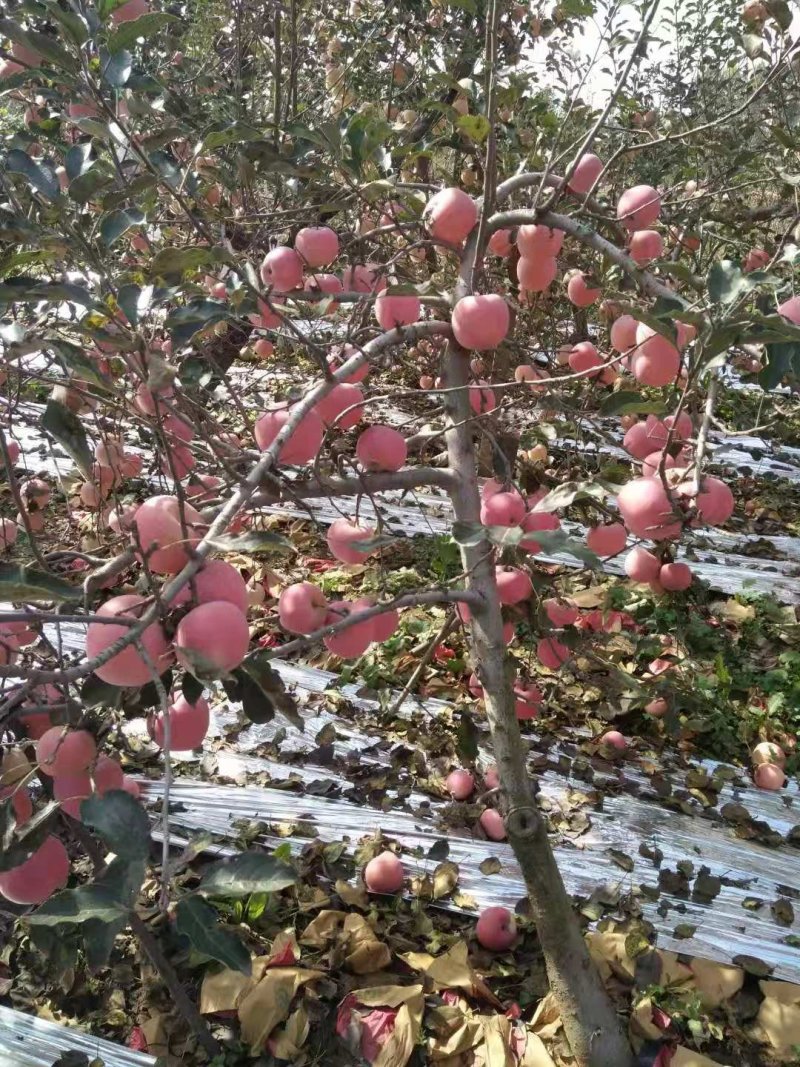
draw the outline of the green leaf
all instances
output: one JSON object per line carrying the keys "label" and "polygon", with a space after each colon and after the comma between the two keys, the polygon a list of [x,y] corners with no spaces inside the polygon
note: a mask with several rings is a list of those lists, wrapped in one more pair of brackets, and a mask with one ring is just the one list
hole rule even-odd
{"label": "green leaf", "polygon": [[110,383],[100,372],[98,365],[95,361],[86,356],[84,348],[59,338],[45,340],[42,347],[53,352],[56,356],[67,374],[76,373],[80,378],[93,384],[103,389],[107,389]]}
{"label": "green leaf", "polygon": [[67,153],[65,157],[65,168],[67,175],[71,181],[77,178],[87,171],[93,165],[92,156],[92,147],[91,143],[83,143],[72,147]]}
{"label": "green leaf", "polygon": [[118,209],[103,216],[99,225],[100,235],[105,244],[110,247],[130,228],[142,225],[145,220],[144,214],[139,209]]}
{"label": "green leaf", "polygon": [[49,399],[40,420],[40,426],[51,438],[63,447],[73,460],[80,471],[86,479],[90,479],[93,460],[93,454],[89,445],[82,420],[74,412],[58,401]]}
{"label": "green leaf", "polygon": [[129,794],[122,790],[110,790],[101,796],[95,793],[81,803],[80,810],[83,823],[97,832],[111,851],[124,860],[146,860],[149,855],[151,834],[148,816],[140,804]]}
{"label": "green leaf", "polygon": [[754,59],[765,53],[765,43],[761,35],[754,33],[744,33],[742,36],[742,42],[747,58]]}
{"label": "green leaf", "polygon": [[164,325],[170,333],[174,345],[180,347],[188,343],[197,332],[214,323],[230,318],[231,314],[230,308],[226,304],[207,300],[196,300],[173,311],[167,318]]}
{"label": "green leaf", "polygon": [[466,114],[459,117],[456,123],[457,128],[461,131],[474,142],[480,144],[484,142],[488,136],[491,129],[490,121],[483,115],[478,115]]}
{"label": "green leaf", "polygon": [[109,35],[107,43],[109,52],[116,53],[131,47],[140,39],[145,39],[153,36],[166,25],[182,21],[177,16],[162,12],[153,12],[142,16],[132,21],[124,23]]}
{"label": "green leaf", "polygon": [[473,714],[469,711],[462,711],[460,715],[456,740],[457,753],[463,762],[471,762],[477,758],[480,739],[480,735],[475,722]]}
{"label": "green leaf", "polygon": [[550,554],[561,553],[570,555],[582,562],[591,569],[599,569],[601,565],[598,556],[588,549],[584,543],[568,536],[564,530],[550,530],[548,531],[534,531],[527,535],[541,546],[541,550]]}
{"label": "green leaf", "polygon": [[70,182],[67,192],[70,199],[79,204],[85,204],[99,196],[99,192],[114,181],[114,175],[110,163],[103,160],[93,162],[82,174]]}
{"label": "green leaf", "polygon": [[0,598],[5,601],[16,602],[38,602],[47,601],[66,602],[80,599],[81,593],[80,587],[73,586],[61,579],[30,567],[0,561]]}
{"label": "green leaf", "polygon": [[133,58],[130,52],[125,49],[121,49],[113,54],[101,49],[100,56],[101,72],[103,79],[115,88],[121,88],[126,85],[131,74],[133,63]]}
{"label": "green leaf", "polygon": [[165,152],[160,150],[151,153],[148,157],[150,163],[165,183],[173,189],[177,189],[181,185],[182,179],[182,172],[171,157]]}
{"label": "green leaf", "polygon": [[[606,492],[602,485],[595,481],[570,481],[563,483],[546,494],[542,499],[537,502],[531,510],[535,512],[551,512],[568,506],[578,499],[604,499]],[[531,536],[538,541],[540,531],[535,531]]]}
{"label": "green leaf", "polygon": [[54,283],[42,282],[34,278],[22,277],[0,284],[0,302],[5,303],[28,302],[39,302],[58,303],[67,302],[89,307],[94,306],[95,300],[84,287],[71,283]]}
{"label": "green leaf", "polygon": [[92,884],[74,889],[63,890],[46,901],[38,910],[28,917],[28,921],[34,924],[52,926],[63,924],[78,924],[93,920],[104,923],[115,922],[125,918],[128,910],[116,898],[114,891],[107,886]]}
{"label": "green leaf", "polygon": [[85,20],[72,11],[62,9],[57,0],[44,0],[49,15],[59,23],[69,38],[80,47],[88,41],[89,33]]}
{"label": "green leaf", "polygon": [[179,901],[175,910],[177,932],[188,940],[192,948],[203,955],[221,963],[226,967],[249,976],[251,972],[251,962],[250,955],[245,946],[236,936],[224,930],[219,926],[217,912],[199,896],[189,896]]}
{"label": "green leaf", "polygon": [[766,6],[769,13],[777,23],[781,30],[785,31],[789,29],[793,20],[793,12],[786,0],[766,0]]}
{"label": "green leaf", "polygon": [[735,302],[739,296],[751,289],[753,284],[749,278],[743,272],[739,263],[731,260],[722,260],[714,264],[708,273],[706,281],[709,297],[713,303],[726,305]]}
{"label": "green leaf", "polygon": [[290,540],[282,535],[273,531],[261,530],[238,535],[221,535],[211,541],[212,547],[221,552],[236,552],[252,554],[280,552],[293,552],[297,550]]}
{"label": "green leaf", "polygon": [[22,864],[38,849],[52,830],[52,818],[57,814],[58,806],[56,802],[49,802],[24,823],[18,825],[11,796],[0,801],[0,871],[6,871]]}
{"label": "green leaf", "polygon": [[9,38],[13,41],[21,44],[37,53],[48,62],[66,71],[73,71],[78,69],[77,59],[73,57],[57,43],[54,37],[31,30],[23,30],[19,19],[0,19],[0,36]]}
{"label": "green leaf", "polygon": [[270,854],[258,852],[246,852],[230,859],[223,860],[209,867],[201,881],[198,891],[202,894],[215,897],[242,897],[258,892],[278,892],[298,882],[298,873],[293,867],[278,860]]}
{"label": "green leaf", "polygon": [[489,538],[488,528],[480,523],[470,523],[458,521],[453,524],[451,531],[451,535],[454,541],[458,544],[465,547],[475,547]]}
{"label": "green leaf", "polygon": [[[287,692],[280,674],[271,666],[269,650],[259,649],[248,654],[235,673],[235,677],[251,682],[258,687],[262,700],[266,699],[273,710],[278,712],[291,722],[300,732],[304,732],[305,724],[297,709],[297,705],[292,695]],[[247,685],[244,686],[243,703],[247,703]],[[245,707],[245,712],[250,718],[252,710]],[[254,717],[252,721],[257,721]]]}
{"label": "green leaf", "polygon": [[623,390],[606,396],[601,403],[599,413],[603,416],[613,416],[634,413],[650,414],[665,414],[668,406],[662,401],[647,400],[636,392]]}
{"label": "green leaf", "polygon": [[60,185],[54,169],[50,164],[36,162],[26,153],[18,149],[12,149],[7,153],[5,161],[5,169],[12,173],[22,174],[35,189],[48,199],[55,200],[60,196]]}
{"label": "green leaf", "polygon": [[117,302],[132,326],[137,327],[140,321],[141,315],[148,310],[152,303],[154,289],[152,285],[143,287],[133,284],[127,284],[120,287],[117,296]]}
{"label": "green leaf", "polygon": [[119,687],[103,681],[92,672],[85,680],[80,688],[81,704],[88,709],[98,707],[113,709],[117,708],[120,704],[123,693],[123,690]]}
{"label": "green leaf", "polygon": [[766,391],[776,388],[785,376],[789,375],[800,376],[800,342],[786,342],[766,345],[767,363],[759,374],[758,379],[761,386]]}
{"label": "green leaf", "polygon": [[230,144],[257,141],[263,139],[263,132],[239,121],[227,124],[219,124],[206,133],[203,139],[202,145],[204,150],[213,150]]}
{"label": "green leaf", "polygon": [[128,919],[126,915],[115,921],[101,921],[97,919],[89,919],[84,921],[81,931],[87,967],[90,973],[94,973],[108,966],[109,959],[114,947],[116,937],[128,926]]}
{"label": "green leaf", "polygon": [[214,255],[209,247],[189,246],[182,248],[174,248],[166,247],[160,250],[153,259],[150,268],[150,274],[154,277],[160,276],[179,275],[186,271],[195,271],[199,268],[214,261]]}

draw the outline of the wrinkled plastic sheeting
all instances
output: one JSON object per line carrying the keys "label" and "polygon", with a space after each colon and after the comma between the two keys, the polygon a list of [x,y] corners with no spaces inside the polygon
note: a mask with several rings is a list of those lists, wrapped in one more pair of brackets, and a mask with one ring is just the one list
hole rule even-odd
{"label": "wrinkled plastic sheeting", "polygon": [[[662,892],[655,902],[637,895],[638,907],[659,932],[658,946],[726,963],[741,954],[757,958],[772,966],[774,976],[797,982],[800,978],[800,951],[785,943],[788,936],[800,934],[800,916],[779,927],[771,917],[770,904],[787,895],[800,898],[800,865],[783,850],[774,851],[715,832],[709,823],[624,797],[606,798],[603,812],[591,812],[591,830],[574,841],[556,846],[556,858],[569,893],[588,899],[600,888],[626,899],[641,885],[658,886],[658,870],[637,852],[640,844],[659,847],[663,854],[661,870],[676,870],[678,862],[692,862],[695,872],[703,865],[726,882],[712,902]],[[441,829],[433,818],[419,812],[373,809],[341,799],[245,786],[234,787],[177,780],[171,789],[171,824],[185,831],[210,833],[229,839],[236,836],[236,824],[264,823],[263,842],[271,848],[288,841],[297,851],[311,840],[356,842],[378,831],[425,856],[436,841],[447,838],[450,860],[460,867],[459,887],[481,907],[498,904],[514,909],[526,892],[510,845],[476,839],[465,830]],[[162,783],[141,781],[144,801],[152,803],[163,796]],[[433,871],[434,862],[417,861],[406,853],[403,858],[408,872]],[[488,856],[497,856],[503,866],[499,874],[485,876],[479,866]],[[543,794],[556,803],[564,790],[545,782]],[[621,870],[609,852],[625,853],[632,870]],[[755,912],[743,907],[746,897],[759,897],[765,904]],[[678,926],[696,926],[691,937],[675,937],[673,931]],[[271,831],[281,825],[280,835]]]}
{"label": "wrinkled plastic sheeting", "polygon": [[[775,546],[777,551],[788,551],[790,559],[758,558],[723,550],[723,543],[733,547],[757,538],[744,535],[738,538],[718,530],[703,530],[703,539],[714,546],[712,551],[690,543],[691,554],[687,555],[684,545],[678,548],[678,558],[688,559],[695,574],[714,589],[731,595],[747,590],[774,597],[782,603],[800,603],[800,539],[783,537],[783,547]],[[387,532],[398,537],[417,536],[448,536],[452,531],[452,513],[447,495],[430,492],[414,492],[414,504],[405,504],[400,493],[382,493],[380,504],[380,518]],[[329,525],[343,514],[358,513],[363,523],[376,523],[379,517],[369,498],[341,497],[334,502],[321,498],[306,501],[302,508],[288,502],[265,506],[261,510],[268,514],[306,518],[311,510],[315,521]],[[581,569],[585,564],[568,553],[543,551],[536,554],[535,561]],[[624,572],[624,558],[620,556],[603,561],[606,573],[622,576]],[[564,520],[561,528],[583,544],[587,528]]]}
{"label": "wrinkled plastic sheeting", "polygon": [[51,1067],[63,1052],[85,1053],[90,1063],[94,1060],[99,1060],[107,1067],[154,1067],[156,1059],[150,1055],[130,1050],[124,1047],[73,1028],[64,1026],[0,1006],[0,1063],[9,1067]]}

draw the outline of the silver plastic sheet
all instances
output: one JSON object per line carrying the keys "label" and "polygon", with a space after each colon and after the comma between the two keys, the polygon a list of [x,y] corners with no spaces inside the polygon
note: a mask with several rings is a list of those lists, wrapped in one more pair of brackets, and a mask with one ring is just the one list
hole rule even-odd
{"label": "silver plastic sheet", "polygon": [[[633,802],[627,797],[592,815],[592,828],[572,845],[564,843],[555,849],[559,868],[569,892],[588,899],[600,888],[613,895],[635,900],[644,917],[658,929],[658,946],[726,963],[740,955],[755,956],[773,968],[774,977],[800,981],[800,952],[785,940],[800,935],[800,919],[779,927],[772,918],[770,904],[800,894],[800,869],[796,858],[711,833],[709,827],[695,819]],[[501,904],[513,909],[526,893],[512,852],[508,844],[482,841],[463,830],[443,829],[433,816],[397,810],[380,811],[339,799],[261,788],[228,786],[176,780],[171,791],[171,822],[185,831],[208,832],[229,838],[236,834],[236,823],[266,823],[261,841],[272,848],[287,840],[297,851],[310,840],[344,841],[353,846],[363,837],[379,832],[403,845],[407,873],[430,872],[436,864],[409,855],[414,850],[424,857],[436,841],[447,838],[450,859],[460,867],[459,888],[473,898],[478,907]],[[658,884],[658,872],[651,861],[638,855],[641,843],[662,849],[661,869],[675,871],[680,860],[707,867],[710,877],[725,879],[713,901],[701,899],[689,889],[686,895],[662,891],[656,903],[639,896],[638,886]],[[164,794],[161,782],[142,782],[144,800],[155,801]],[[497,875],[485,876],[478,867],[488,856],[498,857],[503,867]],[[621,870],[609,850],[614,849],[628,857],[632,870]],[[749,896],[765,901],[756,912],[742,906]],[[673,935],[679,925],[682,933],[695,926],[691,937]],[[545,792],[557,801],[559,790],[548,788]],[[296,827],[287,837],[286,827]]]}
{"label": "silver plastic sheet", "polygon": [[100,1059],[106,1067],[153,1067],[156,1062],[155,1058],[147,1054],[135,1052],[117,1044],[90,1035],[71,1027],[64,1026],[0,1006],[0,1066],[5,1067],[50,1067],[63,1052],[84,1052],[90,1061]]}

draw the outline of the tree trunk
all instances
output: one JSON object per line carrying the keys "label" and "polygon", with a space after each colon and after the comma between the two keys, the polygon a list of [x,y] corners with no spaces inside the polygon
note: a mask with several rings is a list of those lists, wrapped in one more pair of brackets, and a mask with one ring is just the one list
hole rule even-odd
{"label": "tree trunk", "polygon": [[[471,609],[471,649],[475,669],[484,688],[484,698],[506,810],[505,819],[508,836],[523,875],[546,964],[551,989],[557,999],[567,1038],[579,1067],[628,1067],[634,1060],[620,1021],[593,965],[549,843],[546,824],[536,805],[526,765],[526,754],[515,713],[515,700],[506,661],[506,646],[503,639],[501,607],[497,595],[492,547],[486,540],[476,546],[460,548],[464,570],[469,576],[469,588],[483,595],[483,607]],[[455,520],[472,524],[480,523],[480,501],[468,395],[468,356],[451,342],[445,357],[445,387],[458,391],[445,393],[450,423],[446,436],[450,466],[457,480],[451,495]]]}

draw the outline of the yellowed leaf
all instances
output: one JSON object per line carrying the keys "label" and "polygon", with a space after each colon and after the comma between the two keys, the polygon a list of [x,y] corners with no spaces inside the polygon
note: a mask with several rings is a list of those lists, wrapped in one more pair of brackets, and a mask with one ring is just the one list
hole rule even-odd
{"label": "yellowed leaf", "polygon": [[330,910],[326,909],[322,911],[306,926],[300,939],[301,944],[317,948],[325,948],[336,939],[339,930],[347,915],[345,911]]}
{"label": "yellowed leaf", "polygon": [[485,1045],[484,1050],[484,1058],[486,1067],[515,1067],[515,1058],[512,1053],[511,1046],[511,1036],[512,1024],[510,1019],[500,1015],[481,1016],[481,1020]]}
{"label": "yellowed leaf", "polygon": [[591,958],[600,972],[601,978],[605,981],[613,974],[632,979],[634,975],[634,961],[629,958],[625,949],[626,933],[612,931],[598,931],[587,934],[586,938]]}
{"label": "yellowed leaf", "polygon": [[277,1028],[275,1034],[275,1043],[272,1053],[275,1059],[291,1062],[296,1062],[307,1039],[310,1027],[307,1012],[303,1003],[287,1018],[285,1026]]}
{"label": "yellowed leaf", "polygon": [[377,938],[374,931],[365,917],[357,913],[347,914],[342,930],[343,947],[346,954],[344,963],[349,969],[358,974],[373,973],[387,966],[391,960],[391,950]]}
{"label": "yellowed leaf", "polygon": [[459,989],[472,998],[482,998],[498,1008],[502,1008],[501,1002],[497,999],[483,980],[471,966],[468,957],[468,947],[465,941],[455,943],[448,951],[437,957],[432,957],[425,953],[408,953],[403,957],[410,966],[425,973],[436,989]]}
{"label": "yellowed leaf", "polygon": [[359,1004],[368,1007],[386,1007],[393,1008],[403,1004],[419,1001],[421,1007],[423,999],[423,987],[420,983],[415,985],[405,986],[394,985],[390,986],[376,986],[355,990],[354,995]]}
{"label": "yellowed leaf", "polygon": [[659,979],[659,984],[663,986],[672,986],[684,984],[692,980],[692,973],[689,967],[678,960],[676,953],[665,950],[657,950],[662,964],[662,970]]}
{"label": "yellowed leaf", "polygon": [[373,1062],[373,1067],[405,1067],[414,1051],[419,1036],[422,1011],[422,998],[419,997],[419,1014],[413,1013],[408,1003],[401,1005],[395,1018],[395,1025],[392,1033]]}
{"label": "yellowed leaf", "polygon": [[773,999],[783,1004],[790,1005],[796,1005],[800,1004],[800,985],[781,981],[762,980],[759,984],[762,993],[765,998]]}
{"label": "yellowed leaf", "polygon": [[457,885],[459,877],[459,870],[458,865],[449,861],[444,861],[435,868],[433,875],[433,899],[438,900],[450,894]]}
{"label": "yellowed leaf", "polygon": [[659,1040],[662,1036],[662,1032],[652,1021],[652,1001],[649,997],[638,1003],[631,1013],[629,1023],[629,1030],[631,1037],[640,1039]]}
{"label": "yellowed leaf", "polygon": [[250,1045],[254,1054],[262,1049],[265,1042],[275,1027],[288,1016],[294,996],[303,985],[322,977],[324,972],[293,967],[289,968],[276,967],[267,970],[262,978],[240,1001],[238,1011],[243,1041]]}
{"label": "yellowed leaf", "polygon": [[347,882],[341,879],[336,881],[335,888],[337,894],[345,904],[351,907],[357,907],[367,911],[369,905],[369,896],[363,886],[354,886]]}
{"label": "yellowed leaf", "polygon": [[148,1051],[153,1055],[159,1057],[166,1057],[169,1053],[168,1031],[166,1025],[166,1015],[162,1013],[156,1013],[142,1022],[140,1026],[147,1043]]}
{"label": "yellowed leaf", "polygon": [[744,980],[744,972],[741,968],[696,958],[690,964],[694,985],[700,995],[703,1006],[709,1010],[716,1008],[734,996],[742,987]]}
{"label": "yellowed leaf", "polygon": [[213,1014],[218,1012],[234,1010],[244,992],[253,985],[253,979],[237,971],[226,969],[212,974],[206,973],[202,982],[200,994],[200,1005],[199,1009],[201,1014]]}
{"label": "yellowed leaf", "polygon": [[793,1045],[800,1045],[800,987],[790,983],[763,981],[759,983],[765,997],[760,1006],[757,1022],[772,1046],[779,1054],[790,1053]]}
{"label": "yellowed leaf", "polygon": [[556,1067],[540,1037],[536,1034],[528,1032],[525,1048],[524,1052],[520,1061],[519,1067]]}
{"label": "yellowed leaf", "polygon": [[406,962],[412,969],[426,972],[434,960],[433,956],[427,953],[418,952],[399,953],[400,958]]}
{"label": "yellowed leaf", "polygon": [[754,605],[748,605],[742,604],[731,598],[726,600],[712,603],[709,608],[713,613],[734,622],[742,622],[749,621],[755,618],[756,614],[756,609]]}
{"label": "yellowed leaf", "polygon": [[431,1061],[437,1062],[465,1054],[472,1049],[482,1040],[483,1032],[480,1020],[465,1012],[461,1006],[451,1005],[443,1005],[428,1011],[425,1016],[426,1028],[431,1035],[428,1044],[428,1056]]}
{"label": "yellowed leaf", "polygon": [[559,1011],[556,1000],[552,993],[548,992],[538,1004],[531,1021],[530,1030],[544,1039],[550,1039],[557,1034],[562,1025]]}

